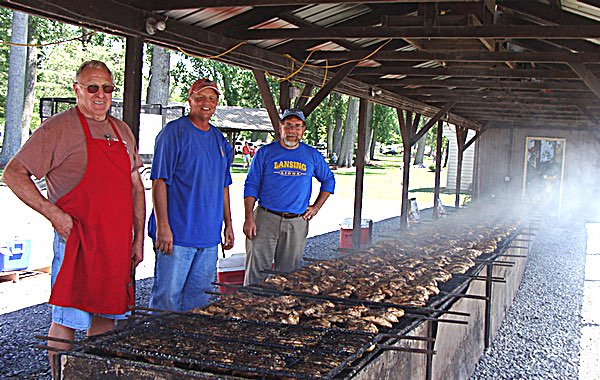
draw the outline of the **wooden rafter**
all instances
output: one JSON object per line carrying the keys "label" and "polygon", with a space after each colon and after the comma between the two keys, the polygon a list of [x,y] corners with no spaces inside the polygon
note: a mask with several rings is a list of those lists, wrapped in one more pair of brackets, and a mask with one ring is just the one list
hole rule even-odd
{"label": "wooden rafter", "polygon": [[[396,75],[405,75],[410,76],[414,75],[430,77],[445,76],[475,78],[521,78],[528,79],[532,78],[541,79],[578,79],[579,77],[571,70],[554,70],[520,69],[496,68],[479,66],[470,68],[446,68],[442,67],[434,68],[417,68],[410,66],[405,67],[399,66],[392,67],[388,66],[380,66],[376,67],[357,67],[350,76],[354,77]],[[596,70],[595,73],[600,73],[600,70]]]}
{"label": "wooden rafter", "polygon": [[437,122],[456,104],[456,101],[450,101],[441,108],[439,112],[433,117],[423,126],[419,132],[412,136],[411,141],[411,146],[417,143],[435,124]]}
{"label": "wooden rafter", "polygon": [[358,64],[355,62],[343,66],[312,98],[309,103],[302,108],[306,116],[310,115],[312,112],[333,90],[354,68]]}
{"label": "wooden rafter", "polygon": [[488,80],[473,80],[455,79],[437,80],[414,78],[406,78],[398,80],[390,80],[384,79],[378,80],[374,80],[373,83],[380,86],[384,86],[388,88],[398,86],[404,87],[409,86],[447,87],[478,88],[501,89],[513,89],[544,90],[548,89],[555,90],[586,91],[590,89],[584,84],[573,81],[568,82],[566,81],[533,81],[501,80],[496,79]]}
{"label": "wooden rafter", "polygon": [[[503,62],[507,61],[528,63],[535,62],[555,63],[560,62],[566,63],[575,61],[585,63],[594,63],[600,61],[600,53],[596,52],[592,53],[550,52],[489,52],[485,51],[477,52],[426,52],[404,51],[395,51],[381,50],[369,58],[376,61],[394,61],[398,62],[407,61],[425,62],[430,61],[453,62]],[[363,50],[350,52],[340,51],[317,51],[310,57],[316,60],[320,60],[325,59],[333,61],[344,61],[354,59],[360,59],[370,55],[373,51]]]}
{"label": "wooden rafter", "polygon": [[458,151],[456,182],[455,197],[455,208],[460,208],[460,196],[462,176],[462,168],[464,152],[464,146],[465,146],[468,133],[468,129],[461,126],[456,126],[456,135]]}
{"label": "wooden rafter", "polygon": [[577,62],[570,62],[569,65],[573,70],[577,74],[600,100],[600,81],[584,64]]}
{"label": "wooden rafter", "polygon": [[275,140],[279,140],[280,136],[279,127],[280,120],[272,94],[270,88],[266,79],[265,72],[258,70],[251,70],[254,76],[257,83],[262,100],[266,108],[274,130],[275,134]]}
{"label": "wooden rafter", "polygon": [[246,40],[292,39],[299,40],[351,38],[412,38],[435,39],[462,39],[517,38],[573,39],[596,38],[600,37],[600,24],[589,25],[507,25],[491,24],[493,25],[469,26],[450,26],[438,27],[434,26],[404,27],[341,27],[319,28],[293,28],[259,29],[248,30],[237,37]]}
{"label": "wooden rafter", "polygon": [[[250,6],[265,6],[288,5],[300,5],[315,4],[314,0],[264,0],[260,1],[254,0],[203,0],[201,6],[204,7],[227,7]],[[145,9],[155,11],[169,9],[181,9],[198,8],[198,0],[146,0],[141,4]],[[356,4],[368,4],[389,3],[389,0],[350,0],[343,3]],[[401,3],[426,3],[433,2],[436,0],[394,0],[394,2]],[[477,3],[481,0],[445,0],[445,2],[470,2]],[[341,0],[320,0],[319,3],[325,4],[334,3],[339,3]]]}
{"label": "wooden rafter", "polygon": [[312,92],[315,87],[314,85],[310,84],[305,84],[303,88],[302,92],[300,96],[296,101],[294,107],[297,108],[301,108],[301,109],[307,104],[308,100],[312,95]]}
{"label": "wooden rafter", "polygon": [[491,123],[487,123],[483,126],[482,126],[480,130],[476,132],[475,136],[473,136],[470,140],[466,142],[462,148],[463,152],[465,151],[483,135],[488,129],[491,125]]}

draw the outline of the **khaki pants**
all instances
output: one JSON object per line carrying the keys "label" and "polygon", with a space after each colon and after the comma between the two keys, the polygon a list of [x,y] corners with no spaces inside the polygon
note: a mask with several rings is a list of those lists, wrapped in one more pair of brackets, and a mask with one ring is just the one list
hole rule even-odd
{"label": "khaki pants", "polygon": [[269,275],[261,271],[271,269],[274,261],[276,271],[289,272],[298,269],[304,252],[308,230],[308,222],[300,216],[295,218],[286,218],[271,213],[258,207],[254,212],[256,227],[256,235],[252,240],[246,239],[246,268],[244,286],[262,281]]}

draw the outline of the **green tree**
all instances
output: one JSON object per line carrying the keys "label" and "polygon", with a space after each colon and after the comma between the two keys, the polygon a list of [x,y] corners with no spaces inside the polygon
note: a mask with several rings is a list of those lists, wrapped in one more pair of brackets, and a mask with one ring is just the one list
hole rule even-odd
{"label": "green tree", "polygon": [[[176,66],[172,73],[175,85],[179,94],[178,101],[186,101],[188,88],[196,80],[203,77],[211,79],[218,83],[220,89],[223,95],[223,99],[219,105],[247,107],[248,108],[257,108],[262,107],[262,99],[259,92],[257,84],[251,71],[208,59],[194,58],[177,53],[178,57]],[[267,77],[274,99],[277,99],[279,95],[279,88],[278,81],[273,78]]]}
{"label": "green tree", "polygon": [[22,120],[25,90],[25,82],[27,62],[27,47],[23,46],[19,46],[27,43],[28,20],[29,16],[25,13],[14,11],[13,16],[11,39],[11,44],[9,56],[8,83],[6,99],[6,110],[11,110],[6,115],[2,150],[0,153],[0,167],[4,167],[16,153],[21,146],[22,136]]}
{"label": "green tree", "polygon": [[375,104],[373,108],[373,113],[372,128],[376,130],[376,141],[382,144],[398,144],[401,140],[399,129],[399,124],[396,111],[393,108],[377,104]]}

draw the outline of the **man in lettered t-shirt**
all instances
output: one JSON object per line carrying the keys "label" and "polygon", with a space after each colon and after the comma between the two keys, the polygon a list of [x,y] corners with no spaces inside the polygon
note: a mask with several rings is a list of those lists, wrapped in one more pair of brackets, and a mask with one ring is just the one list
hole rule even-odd
{"label": "man in lettered t-shirt", "polygon": [[[263,280],[268,276],[264,271],[271,269],[273,262],[277,271],[291,272],[298,268],[305,248],[309,221],[316,215],[335,188],[335,178],[321,153],[300,141],[306,129],[305,116],[300,109],[286,109],[282,115],[280,125],[280,140],[261,147],[254,157],[245,183],[244,192],[245,221],[243,231],[247,238],[246,245],[247,258],[244,285],[254,284]],[[321,184],[320,192],[313,204],[309,205],[312,189],[312,180],[314,176]],[[253,208],[258,200],[258,207]]]}

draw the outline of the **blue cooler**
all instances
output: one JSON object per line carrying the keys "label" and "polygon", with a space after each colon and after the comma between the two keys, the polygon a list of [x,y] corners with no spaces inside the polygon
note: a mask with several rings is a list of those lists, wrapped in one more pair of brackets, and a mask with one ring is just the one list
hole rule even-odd
{"label": "blue cooler", "polygon": [[4,244],[0,243],[0,271],[9,271],[24,270],[28,268],[30,256],[30,240],[15,240],[9,241]]}

